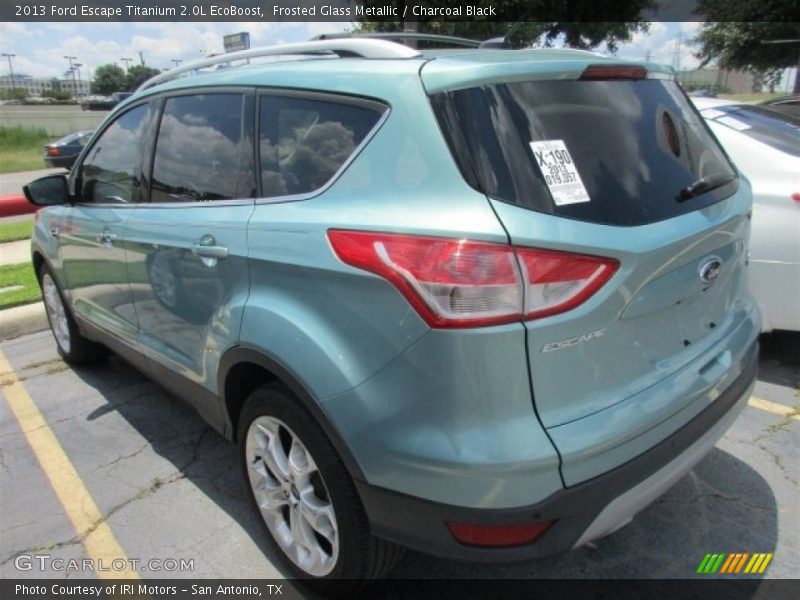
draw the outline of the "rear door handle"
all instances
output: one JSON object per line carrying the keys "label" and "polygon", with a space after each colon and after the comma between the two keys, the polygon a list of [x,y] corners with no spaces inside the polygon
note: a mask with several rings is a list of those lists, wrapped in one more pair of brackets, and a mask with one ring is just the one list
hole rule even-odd
{"label": "rear door handle", "polygon": [[49,230],[52,236],[56,238],[58,238],[60,234],[60,230],[59,228],[55,226],[51,226]]}

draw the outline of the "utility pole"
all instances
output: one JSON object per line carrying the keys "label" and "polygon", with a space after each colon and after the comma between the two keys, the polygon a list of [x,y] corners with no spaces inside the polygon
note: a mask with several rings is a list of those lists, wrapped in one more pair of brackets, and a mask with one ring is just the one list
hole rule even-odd
{"label": "utility pole", "polygon": [[78,58],[75,56],[66,55],[62,58],[69,60],[69,69],[72,74],[73,89],[73,93],[77,98],[77,86],[75,76],[75,69],[73,64],[73,60]]}
{"label": "utility pole", "polygon": [[139,54],[141,66],[145,66],[145,61],[143,56],[143,52],[141,50],[137,53]]}
{"label": "utility pole", "polygon": [[126,66],[126,71],[129,70],[129,63],[132,62],[133,59],[132,58],[122,57],[120,60],[124,62]]}
{"label": "utility pole", "polygon": [[6,53],[2,53],[2,56],[7,58],[8,60],[10,74],[12,90],[13,92],[15,89],[15,82],[12,63],[11,59],[16,56],[16,54]]}

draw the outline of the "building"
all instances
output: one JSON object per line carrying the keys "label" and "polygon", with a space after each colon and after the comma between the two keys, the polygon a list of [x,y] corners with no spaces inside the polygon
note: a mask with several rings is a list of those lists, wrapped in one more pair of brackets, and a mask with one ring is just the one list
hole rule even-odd
{"label": "building", "polygon": [[80,79],[82,80],[67,78],[58,80],[58,90],[69,92],[74,98],[81,98],[90,94],[90,81]]}
{"label": "building", "polygon": [[43,92],[60,89],[58,80],[54,78],[35,78],[28,75],[15,73],[13,78],[9,75],[0,76],[0,90],[5,93],[13,89],[25,89],[29,97],[40,97]]}

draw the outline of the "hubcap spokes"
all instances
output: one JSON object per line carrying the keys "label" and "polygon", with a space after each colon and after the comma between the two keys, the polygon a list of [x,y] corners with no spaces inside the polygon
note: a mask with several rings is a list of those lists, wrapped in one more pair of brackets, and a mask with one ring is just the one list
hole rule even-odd
{"label": "hubcap spokes", "polygon": [[256,419],[249,428],[246,441],[246,455],[250,483],[263,518],[278,544],[291,560],[306,573],[313,576],[324,576],[332,571],[338,558],[339,546],[337,522],[324,480],[308,450],[296,435],[279,419],[264,416]]}
{"label": "hubcap spokes", "polygon": [[65,353],[69,353],[71,346],[69,327],[65,308],[58,290],[54,282],[49,274],[45,274],[42,279],[42,284],[44,301],[52,331],[58,345]]}

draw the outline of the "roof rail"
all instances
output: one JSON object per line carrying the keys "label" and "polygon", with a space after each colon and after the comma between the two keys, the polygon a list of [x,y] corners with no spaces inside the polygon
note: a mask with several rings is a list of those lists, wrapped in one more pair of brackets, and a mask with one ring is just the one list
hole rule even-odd
{"label": "roof rail", "polygon": [[477,48],[481,46],[481,42],[477,40],[455,36],[410,32],[376,32],[372,33],[343,33],[321,34],[311,39],[314,40],[353,39],[361,39],[366,38],[390,40],[405,41],[424,41],[446,43],[452,46],[462,47]]}
{"label": "roof rail", "polygon": [[185,64],[155,76],[142,83],[136,91],[139,92],[154,86],[177,78],[181,75],[204,68],[239,60],[271,56],[300,55],[337,55],[341,57],[358,57],[368,59],[403,59],[421,57],[420,53],[403,45],[379,39],[345,38],[294,43],[263,47],[227,53]]}

